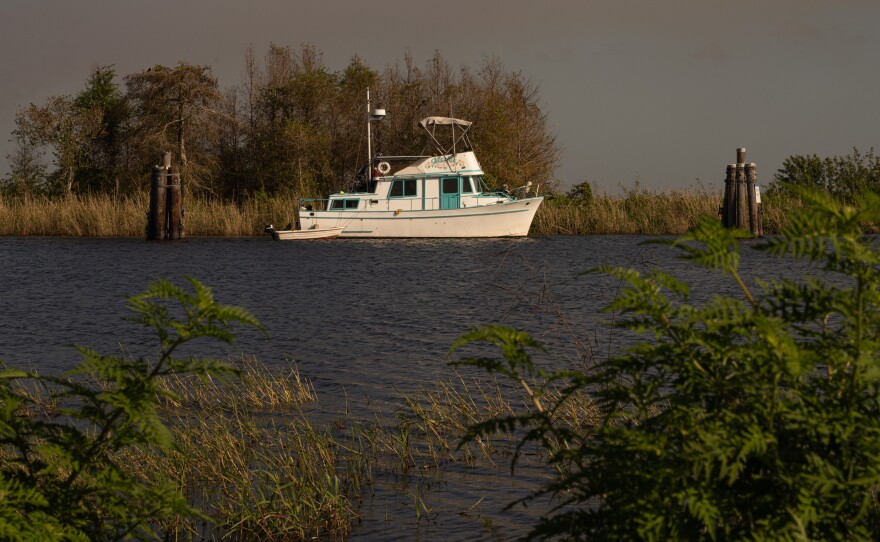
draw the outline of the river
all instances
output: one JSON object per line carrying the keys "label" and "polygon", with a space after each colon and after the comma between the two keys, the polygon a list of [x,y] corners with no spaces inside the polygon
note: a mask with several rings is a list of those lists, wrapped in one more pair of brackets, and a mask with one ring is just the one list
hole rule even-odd
{"label": "river", "polygon": [[[568,366],[582,362],[584,349],[576,345],[575,336],[599,358],[620,350],[627,342],[611,338],[607,313],[600,312],[622,285],[609,275],[584,272],[601,265],[633,267],[644,271],[659,267],[693,286],[696,299],[737,291],[733,280],[682,262],[669,247],[641,243],[648,238],[637,236],[556,236],[509,239],[437,240],[345,240],[302,242],[274,242],[266,238],[191,238],[176,242],[152,242],[136,239],[0,238],[0,276],[5,287],[0,315],[0,361],[51,373],[69,369],[80,359],[70,345],[76,343],[114,354],[122,347],[133,356],[155,353],[155,339],[125,317],[130,316],[123,299],[141,292],[157,275],[182,285],[187,274],[212,287],[219,302],[246,307],[264,324],[269,337],[248,329],[240,333],[235,346],[270,366],[293,363],[314,383],[322,410],[367,409],[399,405],[399,396],[453,375],[446,358],[449,348],[464,331],[484,323],[500,323],[529,331],[548,347],[537,361],[546,366]],[[353,540],[465,540],[494,538],[482,522],[487,519],[500,526],[500,538],[520,535],[534,518],[523,509],[501,510],[506,503],[523,496],[538,480],[511,477],[505,464],[495,469],[451,468],[428,482],[435,487],[423,496],[433,515],[417,523],[412,503],[394,502],[393,490],[366,499],[363,521],[352,534]],[[751,287],[755,278],[791,274],[791,263],[743,248],[742,274]],[[224,354],[213,345],[199,354]],[[479,517],[466,513],[479,500]]]}

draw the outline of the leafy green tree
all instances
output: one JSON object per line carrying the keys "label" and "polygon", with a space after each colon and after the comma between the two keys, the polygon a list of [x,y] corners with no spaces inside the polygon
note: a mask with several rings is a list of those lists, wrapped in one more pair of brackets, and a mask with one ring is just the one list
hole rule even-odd
{"label": "leafy green tree", "polygon": [[50,148],[54,159],[55,171],[46,178],[46,192],[58,194],[71,194],[77,187],[77,175],[86,163],[85,151],[90,141],[101,132],[101,113],[98,109],[77,107],[72,99],[66,96],[55,96],[48,99],[45,105],[41,106],[31,104],[16,115],[16,128],[13,133],[19,144],[20,151],[19,157],[26,160],[41,153],[41,149]]}
{"label": "leafy green tree", "polygon": [[[740,295],[716,296],[703,303],[689,303],[689,287],[660,270],[644,275],[630,269],[601,268],[628,285],[609,307],[618,326],[648,336],[624,354],[599,363],[592,372],[542,372],[531,359],[539,344],[523,332],[488,325],[462,336],[453,350],[475,341],[498,345],[504,358],[474,357],[456,361],[510,377],[521,384],[534,406],[529,412],[473,426],[468,438],[501,430],[522,432],[521,446],[533,442],[544,448],[558,475],[541,491],[525,500],[553,496],[557,505],[535,527],[529,538],[590,540],[877,540],[880,521],[880,292],[880,254],[873,240],[862,235],[860,222],[880,219],[880,196],[868,194],[855,206],[841,207],[827,195],[805,194],[810,206],[792,220],[779,237],[770,238],[759,248],[773,255],[810,261],[822,273],[799,281],[784,279],[761,282],[756,292],[738,271],[740,232],[724,229],[715,218],[707,217],[680,240],[660,241],[681,250],[684,258],[733,281]],[[560,415],[565,404],[588,390],[603,416],[595,427],[571,427]],[[560,400],[545,401],[543,393],[552,383],[565,383]]]}
{"label": "leafy green tree", "polygon": [[[0,536],[3,540],[68,541],[154,539],[159,521],[181,515],[198,516],[173,484],[157,472],[157,483],[137,478],[119,456],[124,450],[148,446],[164,453],[173,447],[171,434],[157,412],[161,397],[174,397],[159,381],[170,375],[224,375],[235,371],[228,363],[214,359],[178,358],[180,348],[185,344],[204,338],[233,342],[232,325],[240,323],[262,329],[254,317],[241,308],[217,304],[210,289],[191,278],[192,293],[159,278],[144,293],[129,299],[134,321],[154,330],[160,343],[156,360],[103,355],[87,347],[76,347],[84,360],[69,374],[55,378],[10,368],[0,371]],[[33,388],[49,389],[51,400],[36,402]]]}
{"label": "leafy green tree", "polygon": [[128,118],[128,110],[118,85],[115,81],[116,73],[112,66],[95,67],[87,82],[86,87],[73,100],[74,107],[81,111],[90,111],[99,116],[99,127],[95,134],[84,145],[84,164],[79,173],[79,185],[91,191],[108,193],[113,192],[119,195],[121,190],[120,167],[123,152],[124,132]]}

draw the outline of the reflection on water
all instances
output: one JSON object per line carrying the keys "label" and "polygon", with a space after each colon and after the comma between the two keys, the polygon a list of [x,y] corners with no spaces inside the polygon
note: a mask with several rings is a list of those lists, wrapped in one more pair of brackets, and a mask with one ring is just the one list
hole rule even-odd
{"label": "reflection on water", "polygon": [[[696,299],[737,291],[731,279],[685,265],[665,246],[639,244],[646,238],[634,236],[572,237],[560,236],[543,238],[452,240],[344,240],[309,242],[273,242],[265,238],[237,239],[189,239],[179,242],[148,242],[138,239],[0,239],[0,276],[5,287],[0,315],[0,359],[12,365],[31,366],[45,373],[69,369],[79,360],[70,345],[77,342],[110,353],[123,348],[134,356],[155,352],[154,338],[129,321],[123,298],[140,292],[157,275],[181,284],[184,276],[192,276],[212,287],[219,302],[243,306],[256,315],[271,337],[250,330],[240,333],[236,347],[271,366],[295,362],[304,376],[314,381],[321,413],[333,413],[346,407],[356,415],[371,416],[371,408],[395,409],[400,395],[452,376],[446,361],[449,348],[463,331],[484,323],[500,323],[527,330],[549,348],[538,361],[552,367],[581,363],[585,349],[602,358],[626,345],[609,339],[608,314],[600,312],[621,286],[615,278],[584,272],[603,264],[648,270],[659,267],[692,285]],[[503,463],[498,469],[452,466],[437,475],[424,499],[433,512],[430,521],[417,522],[412,503],[399,495],[414,491],[404,480],[392,480],[365,499],[365,518],[352,537],[358,540],[418,539],[423,540],[493,538],[490,530],[483,526],[487,518],[497,525],[502,536],[519,533],[531,523],[533,510],[500,511],[503,506],[534,487],[542,473],[525,470],[513,479]],[[757,251],[743,249],[742,274],[747,279],[798,273]],[[223,354],[213,346],[199,349],[199,354]],[[409,488],[395,493],[395,483]]]}

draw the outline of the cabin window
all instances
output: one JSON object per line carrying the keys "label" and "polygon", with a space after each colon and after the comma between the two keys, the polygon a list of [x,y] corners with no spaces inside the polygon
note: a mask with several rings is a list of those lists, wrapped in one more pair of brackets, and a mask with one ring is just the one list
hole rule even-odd
{"label": "cabin window", "polygon": [[357,209],[359,206],[360,199],[335,199],[331,201],[330,210],[350,210]]}
{"label": "cabin window", "polygon": [[442,178],[442,194],[455,194],[459,193],[459,178]]}
{"label": "cabin window", "polygon": [[469,194],[475,192],[471,183],[471,177],[462,177],[462,183],[461,194]]}
{"label": "cabin window", "polygon": [[397,180],[393,181],[389,197],[413,197],[417,196],[417,183],[416,179],[406,179],[402,180]]}

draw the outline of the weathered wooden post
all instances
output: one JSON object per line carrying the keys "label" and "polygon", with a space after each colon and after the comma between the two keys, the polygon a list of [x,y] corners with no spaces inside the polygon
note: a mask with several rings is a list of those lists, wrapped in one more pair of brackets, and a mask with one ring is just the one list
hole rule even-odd
{"label": "weathered wooden post", "polygon": [[734,227],[736,223],[735,204],[736,189],[735,180],[735,174],[736,164],[729,164],[726,169],[725,192],[722,209],[722,225],[727,228]]}
{"label": "weathered wooden post", "polygon": [[745,174],[745,164],[737,162],[736,167],[735,175],[736,179],[736,217],[735,228],[749,230],[749,221],[748,198]]}
{"label": "weathered wooden post", "polygon": [[753,163],[745,164],[746,148],[737,148],[737,163],[728,165],[726,169],[725,190],[721,212],[722,226],[729,228],[736,228],[748,230],[756,237],[763,237],[762,211],[757,180],[756,165]]}
{"label": "weathered wooden post", "polygon": [[152,178],[150,196],[150,207],[148,213],[147,240],[160,240],[164,238],[166,225],[166,181],[167,167],[170,162],[170,154],[167,152],[164,158],[165,165],[161,166],[154,166],[152,172]]}
{"label": "weathered wooden post", "polygon": [[763,206],[761,202],[760,193],[760,188],[756,183],[755,195],[756,194],[757,215],[757,219],[758,237],[764,237],[763,220]]}
{"label": "weathered wooden post", "polygon": [[180,175],[177,167],[171,167],[171,153],[165,152],[163,158],[163,165],[154,167],[152,173],[152,179],[150,197],[150,208],[148,212],[147,238],[151,240],[164,239],[180,239],[184,237],[183,226],[183,215]]}
{"label": "weathered wooden post", "polygon": [[756,190],[756,182],[757,176],[755,163],[749,163],[746,167],[746,182],[748,194],[749,224],[752,235],[756,237],[761,237],[758,219],[759,214]]}
{"label": "weathered wooden post", "polygon": [[168,216],[166,238],[174,240],[183,238],[182,208],[180,175],[178,168],[175,166],[169,169],[167,176],[167,212]]}

